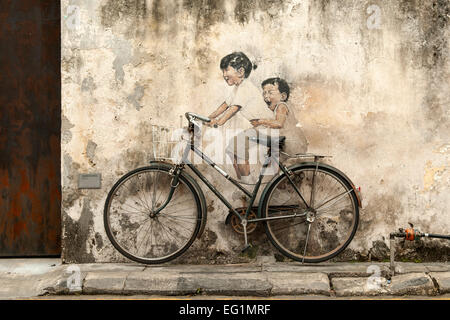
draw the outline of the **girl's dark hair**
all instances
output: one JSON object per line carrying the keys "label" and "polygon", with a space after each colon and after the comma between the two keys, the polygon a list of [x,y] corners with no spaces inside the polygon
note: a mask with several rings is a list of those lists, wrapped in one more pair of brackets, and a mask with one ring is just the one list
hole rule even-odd
{"label": "girl's dark hair", "polygon": [[257,68],[257,66],[252,64],[248,57],[243,53],[241,52],[234,52],[226,56],[221,59],[220,66],[221,70],[227,69],[229,65],[230,66],[237,70],[238,70],[242,67],[245,71],[245,78],[248,78],[252,70]]}
{"label": "girl's dark hair", "polygon": [[290,93],[290,89],[289,86],[285,80],[277,77],[275,78],[270,78],[263,81],[261,85],[262,89],[265,85],[270,84],[274,85],[277,84],[278,86],[279,92],[282,93],[286,93],[286,97],[285,101],[288,101]]}

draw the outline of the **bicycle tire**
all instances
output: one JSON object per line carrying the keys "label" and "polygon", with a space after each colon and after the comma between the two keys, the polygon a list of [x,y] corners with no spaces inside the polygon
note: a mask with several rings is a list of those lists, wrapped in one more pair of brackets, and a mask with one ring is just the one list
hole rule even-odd
{"label": "bicycle tire", "polygon": [[[355,234],[359,223],[359,208],[357,198],[351,182],[338,170],[332,167],[315,163],[302,164],[289,168],[293,174],[291,178],[294,182],[307,203],[315,209],[319,208],[315,215],[310,212],[308,218],[300,215],[307,210],[306,206],[297,194],[284,173],[272,181],[264,195],[261,208],[261,218],[290,215],[296,212],[301,216],[292,218],[285,218],[278,220],[267,220],[263,222],[267,236],[271,242],[283,255],[297,261],[315,263],[326,261],[338,255],[349,245]],[[314,192],[312,192],[312,179],[313,175],[315,180]],[[340,194],[341,196],[334,202],[329,200]],[[340,202],[341,206],[329,207],[328,202],[332,206]],[[287,195],[287,190],[292,191]]]}
{"label": "bicycle tire", "polygon": [[[189,176],[183,172],[179,176],[179,183],[168,205],[155,217],[151,217],[151,213],[157,209],[167,198],[161,195],[170,191],[170,185],[172,178],[169,173],[170,167],[166,165],[152,164],[148,166],[132,170],[120,178],[111,189],[105,202],[104,213],[104,224],[107,235],[113,246],[123,255],[129,259],[140,263],[149,264],[165,263],[178,257],[186,251],[192,244],[204,223],[204,216],[200,197]],[[133,234],[132,230],[126,230],[134,227],[141,230]],[[138,221],[136,217],[138,214],[145,221]],[[142,254],[139,253],[145,241],[145,246]],[[133,179],[137,181],[136,186],[132,184]],[[173,229],[177,222],[178,230]],[[151,197],[146,196],[152,191]],[[150,247],[146,246],[150,240]],[[113,216],[118,216],[114,221]],[[115,209],[116,203],[119,209]],[[145,227],[146,231],[141,235]]]}

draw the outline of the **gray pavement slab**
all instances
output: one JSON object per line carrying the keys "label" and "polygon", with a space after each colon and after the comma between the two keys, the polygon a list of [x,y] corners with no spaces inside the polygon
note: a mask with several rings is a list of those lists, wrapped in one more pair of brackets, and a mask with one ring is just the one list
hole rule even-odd
{"label": "gray pavement slab", "polygon": [[391,277],[391,283],[387,287],[390,294],[395,295],[433,295],[437,293],[432,280],[427,274],[423,273],[411,273],[407,274],[404,274]]}
{"label": "gray pavement slab", "polygon": [[435,280],[438,286],[439,292],[441,294],[450,293],[450,272],[432,272],[434,273],[430,273],[431,278]]}
{"label": "gray pavement slab", "polygon": [[360,296],[375,296],[389,294],[389,292],[387,289],[387,279],[383,277],[347,277],[343,278],[333,278],[332,283],[335,294],[339,297]]}
{"label": "gray pavement slab", "polygon": [[211,295],[231,295],[240,296],[244,295],[265,296],[269,296],[272,286],[268,281],[265,275],[261,273],[250,272],[248,273],[219,273],[197,274],[183,274],[179,282],[179,288],[190,293],[201,293]]}
{"label": "gray pavement slab", "polygon": [[88,294],[96,294],[101,291],[104,294],[123,294],[124,290],[125,283],[127,276],[131,273],[120,271],[104,273],[106,272],[89,272],[84,279],[82,290],[83,293]]}
{"label": "gray pavement slab", "polygon": [[411,263],[400,262],[396,262],[395,265],[395,273],[398,274],[414,273],[429,272],[429,270],[425,264]]}
{"label": "gray pavement slab", "polygon": [[160,272],[187,273],[239,273],[258,272],[262,272],[262,266],[259,262],[258,264],[241,264],[219,265],[186,265],[150,266],[145,266],[145,271],[152,272]]}
{"label": "gray pavement slab", "polygon": [[326,263],[312,264],[290,263],[271,263],[263,265],[262,270],[268,272],[286,272],[321,273],[325,273],[331,277],[366,277],[370,276],[374,273],[375,269],[379,272],[381,276],[387,276],[390,272],[388,263],[370,262],[365,262],[361,263]]}
{"label": "gray pavement slab", "polygon": [[89,264],[71,264],[65,266],[76,266],[83,272],[91,272],[95,271],[100,272],[117,272],[122,271],[126,272],[137,271],[141,271],[145,270],[146,266],[141,264],[135,263],[91,263]]}
{"label": "gray pavement slab", "polygon": [[163,295],[183,295],[195,293],[195,289],[187,290],[185,286],[180,285],[182,278],[179,273],[169,272],[150,272],[147,271],[143,272],[131,272],[127,277],[123,290],[123,294],[129,295],[134,294]]}
{"label": "gray pavement slab", "polygon": [[288,272],[266,272],[268,281],[272,286],[271,295],[302,295],[307,294],[330,295],[330,285],[328,276],[324,273],[310,273]]}
{"label": "gray pavement slab", "polygon": [[35,275],[44,274],[56,269],[54,268],[61,265],[61,259],[57,258],[9,258],[11,259],[5,258],[7,259],[0,259],[0,273],[20,274],[29,276],[30,275]]}
{"label": "gray pavement slab", "polygon": [[432,264],[426,264],[426,269],[427,267],[428,272],[450,272],[450,263],[434,263]]}

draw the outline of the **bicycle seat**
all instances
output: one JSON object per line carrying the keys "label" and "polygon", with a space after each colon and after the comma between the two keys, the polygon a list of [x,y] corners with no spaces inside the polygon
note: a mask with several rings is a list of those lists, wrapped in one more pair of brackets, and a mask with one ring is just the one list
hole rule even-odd
{"label": "bicycle seat", "polygon": [[284,147],[286,138],[285,136],[272,137],[270,136],[262,136],[258,137],[249,137],[249,140],[256,143],[269,147],[278,146],[280,150]]}

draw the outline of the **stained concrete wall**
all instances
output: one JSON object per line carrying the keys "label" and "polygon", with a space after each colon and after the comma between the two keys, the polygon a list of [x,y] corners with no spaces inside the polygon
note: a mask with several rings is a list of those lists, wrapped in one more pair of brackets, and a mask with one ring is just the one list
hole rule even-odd
{"label": "stained concrete wall", "polygon": [[[219,66],[220,58],[234,51],[244,51],[258,66],[249,79],[257,86],[265,78],[276,75],[286,78],[291,86],[291,101],[309,143],[309,151],[333,156],[329,163],[341,169],[362,189],[363,199],[360,226],[356,236],[341,259],[385,258],[389,233],[412,222],[421,230],[436,233],[450,233],[449,160],[450,151],[449,106],[449,32],[450,4],[445,0],[336,1],[210,0],[101,0],[62,0],[62,118],[63,258],[66,262],[125,261],[107,239],[103,224],[103,208],[107,193],[115,181],[127,171],[146,164],[151,155],[151,124],[179,125],[179,116],[190,110],[207,115],[219,105],[224,83]],[[210,216],[204,234],[178,262],[218,263],[242,261],[248,258],[238,255],[243,240],[222,223],[228,210],[205,189]],[[448,244],[439,240],[401,247],[406,258],[446,260],[449,252]],[[102,189],[77,189],[78,174],[102,173]],[[252,239],[259,249],[256,255],[271,255],[276,252],[266,241],[260,229]],[[232,191],[227,183],[219,184],[229,197]],[[217,178],[217,174],[204,167],[207,177]]]}

